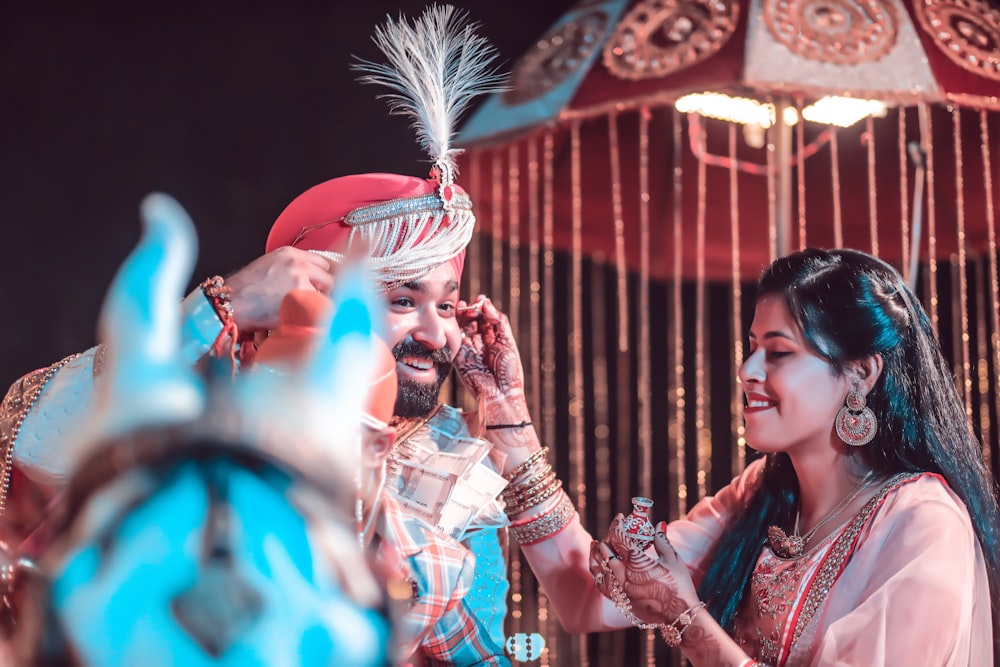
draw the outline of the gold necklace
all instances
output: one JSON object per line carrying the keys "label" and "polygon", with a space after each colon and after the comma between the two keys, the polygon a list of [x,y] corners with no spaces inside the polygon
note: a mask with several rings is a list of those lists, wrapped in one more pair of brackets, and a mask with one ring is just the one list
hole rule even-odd
{"label": "gold necklace", "polygon": [[410,438],[435,417],[443,406],[439,403],[428,416],[415,420],[395,420],[390,424],[397,429],[395,442],[387,458],[386,467],[386,472],[389,479],[394,480],[400,475],[402,463],[410,458],[414,453],[416,445],[410,442]]}
{"label": "gold necklace", "polygon": [[397,421],[395,419],[391,425],[396,428],[396,445],[405,441],[426,424],[440,411],[442,406],[440,403],[426,416],[421,418],[410,420],[405,420],[401,419]]}
{"label": "gold necklace", "polygon": [[842,512],[868,485],[876,473],[872,470],[867,473],[846,496],[804,535],[799,534],[800,509],[796,513],[796,517],[792,535],[787,535],[780,527],[772,525],[767,530],[770,549],[780,558],[791,559],[802,557],[806,545],[813,538],[819,529]]}

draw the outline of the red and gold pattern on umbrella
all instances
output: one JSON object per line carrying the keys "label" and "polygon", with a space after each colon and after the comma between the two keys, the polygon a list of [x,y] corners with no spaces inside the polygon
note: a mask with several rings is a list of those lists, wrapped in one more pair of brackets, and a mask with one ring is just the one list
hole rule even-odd
{"label": "red and gold pattern on umbrella", "polygon": [[959,66],[973,73],[1000,82],[1000,13],[984,0],[959,0],[948,2],[914,2],[914,10],[919,24],[933,40],[942,53]]}
{"label": "red and gold pattern on umbrella", "polygon": [[807,59],[840,64],[855,64],[878,61],[892,49],[896,40],[898,28],[898,18],[895,7],[891,2],[872,0],[857,2],[845,0],[765,0],[763,8],[764,21],[771,35],[791,51]]}
{"label": "red and gold pattern on umbrella", "polygon": [[603,63],[614,76],[629,80],[638,80],[663,77],[700,62],[719,51],[734,33],[739,18],[739,3],[723,0],[700,0],[684,2],[677,0],[645,0],[634,7],[623,19],[603,50]]}

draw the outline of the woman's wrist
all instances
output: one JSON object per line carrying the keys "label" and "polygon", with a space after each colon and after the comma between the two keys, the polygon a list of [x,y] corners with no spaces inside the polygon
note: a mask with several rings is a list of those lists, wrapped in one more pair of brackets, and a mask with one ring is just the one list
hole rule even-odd
{"label": "woman's wrist", "polygon": [[687,631],[694,623],[706,605],[701,601],[697,601],[678,615],[673,621],[661,624],[659,628],[666,643],[670,646],[676,648],[683,644]]}

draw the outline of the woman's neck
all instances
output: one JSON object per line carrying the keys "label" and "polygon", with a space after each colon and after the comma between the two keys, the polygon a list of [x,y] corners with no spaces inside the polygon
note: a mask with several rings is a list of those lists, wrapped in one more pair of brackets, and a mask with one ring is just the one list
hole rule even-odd
{"label": "woman's neck", "polygon": [[833,450],[828,453],[819,454],[811,453],[806,456],[792,456],[792,463],[798,479],[800,492],[799,515],[800,529],[805,532],[822,519],[834,508],[856,489],[859,482],[868,472],[866,468],[862,469],[853,458],[840,451]]}

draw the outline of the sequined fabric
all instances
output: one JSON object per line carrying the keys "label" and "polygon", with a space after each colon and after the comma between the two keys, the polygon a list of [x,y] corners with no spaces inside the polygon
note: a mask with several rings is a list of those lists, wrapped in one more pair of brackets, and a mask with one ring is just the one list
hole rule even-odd
{"label": "sequined fabric", "polygon": [[904,473],[893,477],[845,524],[799,558],[785,559],[778,557],[765,545],[752,576],[750,594],[737,618],[735,637],[750,656],[773,665],[786,665],[791,651],[799,641],[810,641],[815,629],[817,617],[858,543],[858,538],[889,494],[905,481],[918,476]]}
{"label": "sequined fabric", "polygon": [[744,602],[744,607],[737,618],[735,638],[749,655],[769,664],[777,664],[781,648],[789,633],[789,620],[798,600],[804,596],[810,580],[829,551],[833,541],[832,536],[799,559],[786,560],[778,558],[768,547],[764,548],[751,579],[750,595]]}

